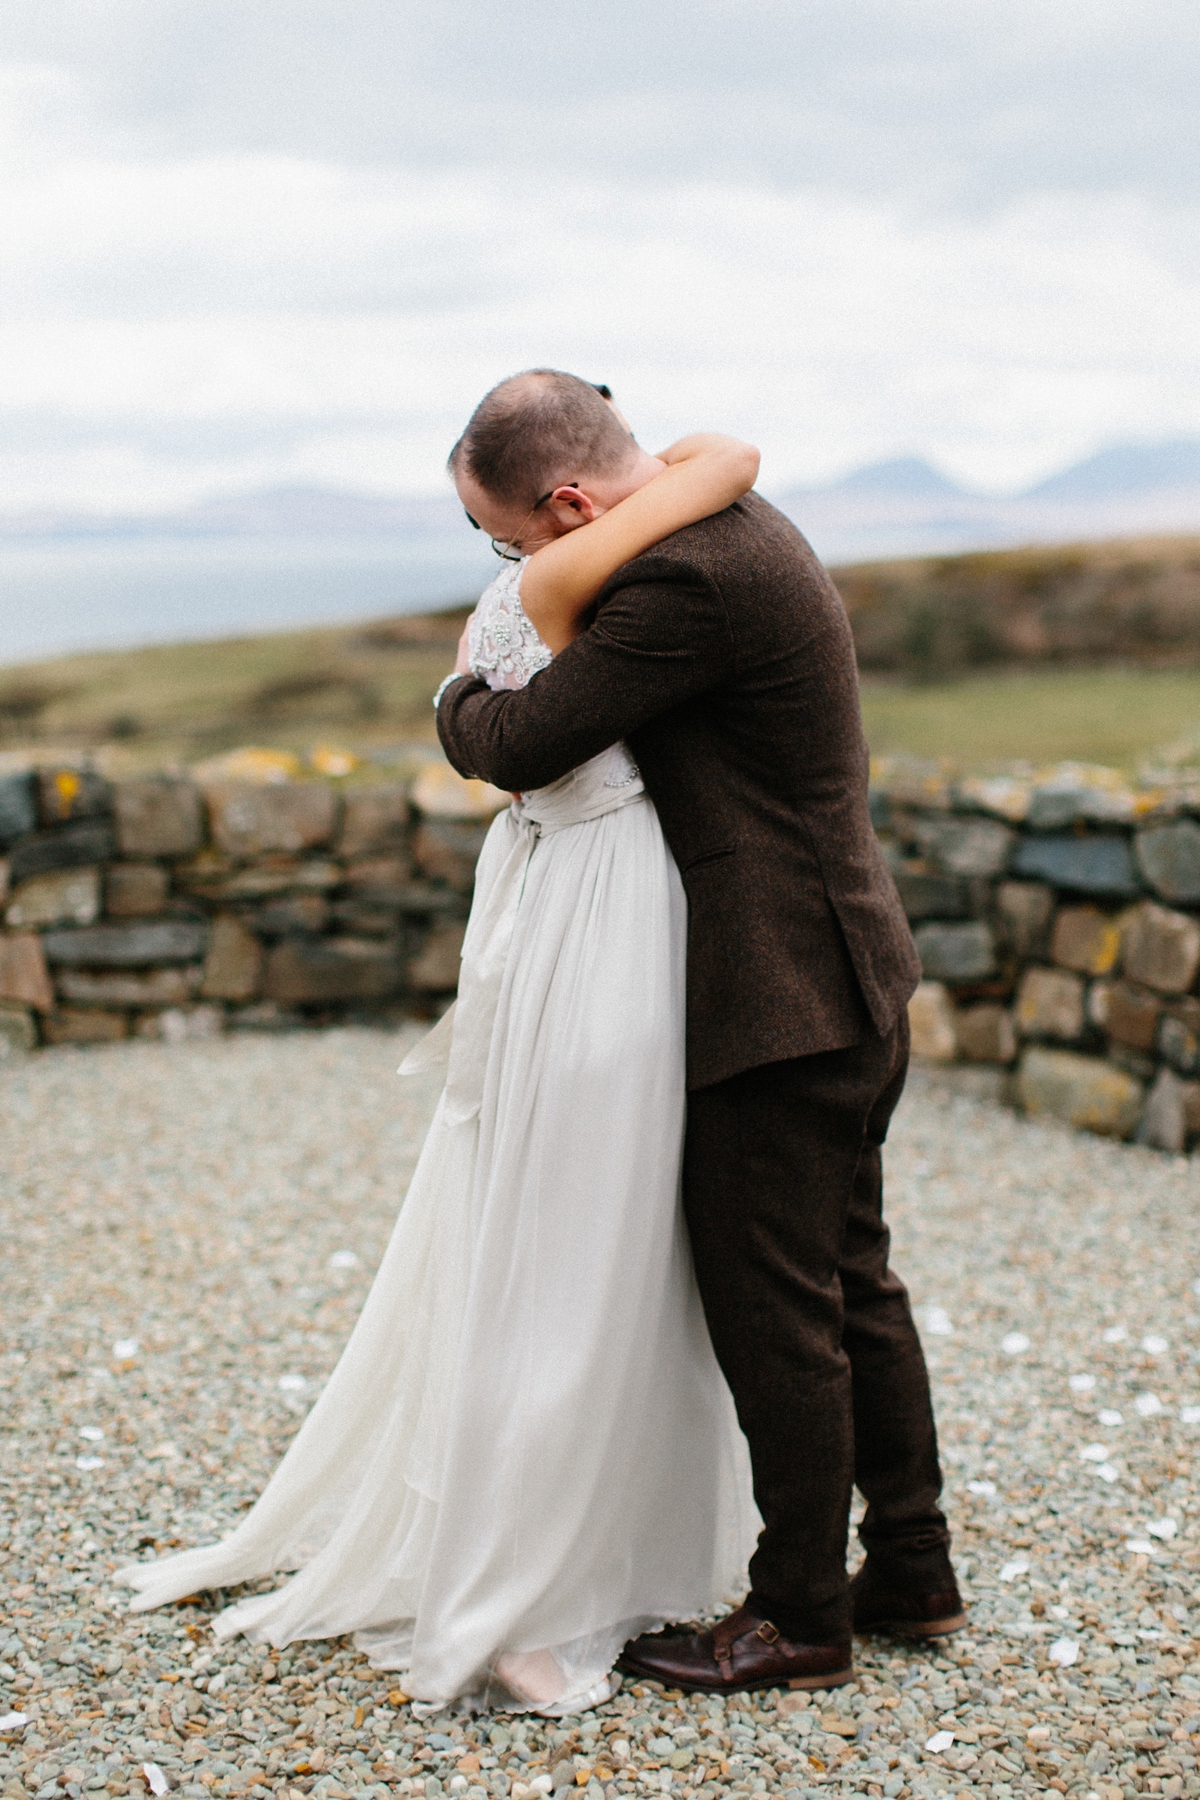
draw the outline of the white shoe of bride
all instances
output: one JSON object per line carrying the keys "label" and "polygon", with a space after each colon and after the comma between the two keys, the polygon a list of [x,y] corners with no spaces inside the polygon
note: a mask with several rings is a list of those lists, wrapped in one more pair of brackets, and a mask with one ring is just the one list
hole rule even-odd
{"label": "white shoe of bride", "polygon": [[527,1653],[505,1652],[496,1659],[495,1672],[520,1706],[546,1717],[555,1718],[586,1711],[611,1699],[621,1686],[621,1676],[611,1672],[586,1689],[571,1693],[565,1692],[566,1678],[560,1665],[550,1650]]}

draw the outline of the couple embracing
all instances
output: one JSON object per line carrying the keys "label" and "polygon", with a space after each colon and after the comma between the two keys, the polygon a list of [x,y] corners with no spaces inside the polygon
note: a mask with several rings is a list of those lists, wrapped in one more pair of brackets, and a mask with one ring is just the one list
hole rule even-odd
{"label": "couple embracing", "polygon": [[[402,1211],[362,1315],[330,1380],[251,1515],[222,1543],[126,1570],[139,1609],[290,1569],[291,1580],[221,1611],[213,1629],[281,1644],[350,1632],[377,1666],[398,1669],[423,1708],[457,1699],[560,1716],[602,1704],[626,1671],[691,1691],[832,1687],[851,1679],[854,1630],[937,1636],[960,1626],[926,1369],[904,1288],[889,1268],[880,1151],[907,1069],[906,1003],[919,974],[913,943],[870,825],[853,647],[841,601],[799,532],[752,490],[758,454],[723,437],[691,437],[655,458],[640,449],[605,389],[553,370],[510,378],[484,397],[450,459],[463,508],[503,557],[436,701],[439,736],[454,767],[514,792],[481,852],[456,1006],[404,1066],[446,1065],[445,1085]],[[850,1582],[845,1554],[853,1486],[865,1497],[864,1563]]]}

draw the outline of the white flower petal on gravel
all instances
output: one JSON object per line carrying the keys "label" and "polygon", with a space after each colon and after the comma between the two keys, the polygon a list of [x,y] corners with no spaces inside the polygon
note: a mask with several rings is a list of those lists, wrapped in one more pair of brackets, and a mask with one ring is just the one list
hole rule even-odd
{"label": "white flower petal on gravel", "polygon": [[302,1375],[291,1373],[280,1376],[277,1384],[280,1390],[287,1391],[300,1391],[308,1387],[307,1379]]}
{"label": "white flower petal on gravel", "polygon": [[931,1335],[951,1335],[954,1330],[953,1322],[947,1312],[940,1307],[931,1305],[924,1308],[922,1312],[922,1323],[926,1332]]}
{"label": "white flower petal on gravel", "polygon": [[1096,1385],[1096,1379],[1093,1375],[1083,1373],[1070,1376],[1068,1384],[1072,1391],[1083,1393],[1092,1391]]}
{"label": "white flower petal on gravel", "polygon": [[1024,1353],[1030,1348],[1030,1340],[1026,1334],[1018,1331],[1007,1333],[1001,1341],[1001,1348],[1007,1355],[1018,1355]]}
{"label": "white flower petal on gravel", "polygon": [[129,1360],[137,1356],[141,1345],[137,1338],[129,1337],[119,1339],[114,1342],[112,1348],[112,1354],[118,1360]]}
{"label": "white flower petal on gravel", "polygon": [[1119,1478],[1120,1471],[1114,1463],[1105,1462],[1096,1466],[1096,1473],[1101,1479],[1110,1484],[1116,1482]]}
{"label": "white flower petal on gravel", "polygon": [[1078,1453],[1081,1460],[1098,1464],[1106,1462],[1110,1452],[1106,1445],[1098,1443],[1091,1443],[1081,1448]]}
{"label": "white flower petal on gravel", "polygon": [[1200,1278],[1196,1278],[1191,1285],[1193,1294],[1200,1296]]}
{"label": "white flower petal on gravel", "polygon": [[155,1763],[143,1763],[142,1768],[143,1774],[152,1793],[157,1797],[165,1796],[170,1790],[170,1784],[162,1769]]}
{"label": "white flower petal on gravel", "polygon": [[104,1459],[94,1455],[80,1455],[75,1460],[75,1465],[79,1470],[90,1471],[104,1467]]}
{"label": "white flower petal on gravel", "polygon": [[0,1716],[0,1732],[9,1733],[22,1729],[28,1722],[28,1715],[16,1711]]}
{"label": "white flower petal on gravel", "polygon": [[1178,1529],[1177,1521],[1172,1517],[1167,1516],[1147,1524],[1145,1528],[1148,1534],[1163,1541],[1169,1541],[1176,1536]]}
{"label": "white flower petal on gravel", "polygon": [[1200,1405],[1185,1405],[1180,1408],[1178,1416],[1181,1422],[1187,1424],[1195,1424],[1200,1423]]}
{"label": "white flower petal on gravel", "polygon": [[1125,1546],[1128,1551],[1134,1554],[1147,1555],[1153,1554],[1155,1546],[1148,1538],[1127,1538]]}
{"label": "white flower petal on gravel", "polygon": [[1122,1325],[1117,1325],[1106,1329],[1102,1334],[1102,1338],[1105,1343],[1114,1345],[1126,1342],[1128,1335],[1126,1328]]}
{"label": "white flower petal on gravel", "polygon": [[967,1483],[967,1488],[970,1493],[980,1496],[990,1497],[995,1495],[997,1491],[996,1483],[986,1480],[972,1480]]}
{"label": "white flower petal on gravel", "polygon": [[173,1442],[163,1442],[149,1450],[146,1454],[148,1460],[170,1460],[176,1458],[179,1453],[176,1446]]}
{"label": "white flower petal on gravel", "polygon": [[1023,1558],[1017,1558],[1004,1564],[999,1572],[998,1579],[1002,1582],[1007,1583],[1028,1572],[1030,1567],[1028,1560]]}
{"label": "white flower petal on gravel", "polygon": [[1138,1395],[1134,1403],[1135,1409],[1140,1417],[1147,1418],[1157,1415],[1164,1410],[1163,1405],[1158,1396],[1152,1393],[1147,1392]]}
{"label": "white flower petal on gravel", "polygon": [[1123,1426],[1124,1420],[1123,1414],[1117,1409],[1101,1409],[1097,1415],[1098,1422],[1107,1427]]}
{"label": "white flower petal on gravel", "polygon": [[1049,1651],[1049,1657],[1050,1661],[1063,1668],[1072,1666],[1077,1662],[1079,1654],[1079,1645],[1077,1641],[1063,1636],[1052,1644]]}
{"label": "white flower petal on gravel", "polygon": [[78,1433],[79,1437],[89,1442],[101,1442],[105,1436],[103,1429],[95,1426],[84,1426],[79,1428]]}
{"label": "white flower petal on gravel", "polygon": [[1169,1341],[1159,1334],[1151,1333],[1144,1336],[1141,1342],[1143,1350],[1152,1355],[1159,1355],[1165,1352],[1169,1347]]}
{"label": "white flower petal on gravel", "polygon": [[353,1250],[344,1249],[335,1252],[328,1258],[328,1267],[336,1269],[346,1269],[356,1267],[360,1259]]}
{"label": "white flower petal on gravel", "polygon": [[955,1740],[955,1735],[953,1731],[947,1729],[935,1732],[925,1743],[924,1747],[926,1751],[935,1754],[941,1754],[952,1746]]}

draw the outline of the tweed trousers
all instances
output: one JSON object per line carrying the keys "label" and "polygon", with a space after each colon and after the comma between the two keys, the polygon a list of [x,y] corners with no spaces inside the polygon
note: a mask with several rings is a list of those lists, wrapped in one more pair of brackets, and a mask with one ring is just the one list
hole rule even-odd
{"label": "tweed trousers", "polygon": [[870,1035],[850,1047],[758,1066],[690,1094],[684,1165],[684,1202],[698,1281],[717,1358],[728,1380],[750,1448],[756,1499],[765,1524],[751,1566],[751,1608],[793,1640],[815,1644],[849,1643],[851,1624],[846,1558],[852,1489],[856,1484],[868,1505],[859,1536],[881,1578],[902,1590],[931,1591],[954,1586],[946,1521],[938,1503],[942,1483],[926,1366],[904,1286],[888,1267],[889,1233],[883,1219],[881,1147],[908,1068],[908,1024],[904,1015],[887,1036]]}

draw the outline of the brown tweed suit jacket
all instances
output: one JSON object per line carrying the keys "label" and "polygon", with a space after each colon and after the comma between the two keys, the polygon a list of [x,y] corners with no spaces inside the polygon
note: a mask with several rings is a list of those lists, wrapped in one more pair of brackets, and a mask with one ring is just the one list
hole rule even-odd
{"label": "brown tweed suit jacket", "polygon": [[495,692],[468,676],[448,687],[438,711],[439,735],[454,767],[514,791],[543,786],[622,738],[631,746],[688,894],[687,1041],[689,1087],[706,1087],[751,1067],[848,1045],[890,1029],[918,981],[919,963],[905,917],[870,824],[867,801],[867,753],[861,725],[853,644],[843,604],[803,536],[778,512],[753,492],[722,513],[682,530],[622,568],[601,591],[588,629],[523,690]]}

